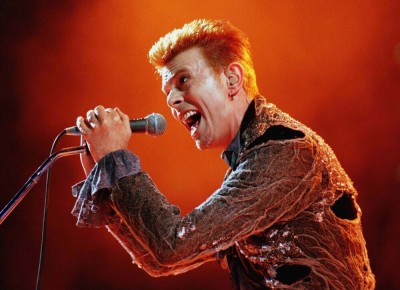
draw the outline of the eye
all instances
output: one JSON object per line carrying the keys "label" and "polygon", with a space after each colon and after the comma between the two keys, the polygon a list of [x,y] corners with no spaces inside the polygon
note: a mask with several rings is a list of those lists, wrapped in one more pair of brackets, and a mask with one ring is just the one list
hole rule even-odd
{"label": "eye", "polygon": [[189,78],[188,76],[182,76],[179,78],[179,82],[181,86],[182,85],[186,83],[188,83],[186,82],[190,79]]}

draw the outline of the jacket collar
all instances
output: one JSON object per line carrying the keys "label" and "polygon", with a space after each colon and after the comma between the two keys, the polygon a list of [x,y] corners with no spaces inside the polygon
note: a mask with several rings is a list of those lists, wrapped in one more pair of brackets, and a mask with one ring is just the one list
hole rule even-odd
{"label": "jacket collar", "polygon": [[241,152],[243,152],[255,139],[264,134],[264,133],[269,126],[269,118],[267,113],[267,109],[268,105],[266,100],[263,96],[259,95],[253,99],[245,113],[241,124],[240,129],[230,144],[227,148],[222,154],[222,159],[232,168],[233,168]]}

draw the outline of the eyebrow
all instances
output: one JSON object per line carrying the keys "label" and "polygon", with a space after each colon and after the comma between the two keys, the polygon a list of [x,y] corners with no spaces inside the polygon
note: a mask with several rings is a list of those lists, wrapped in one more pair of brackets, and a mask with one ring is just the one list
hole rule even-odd
{"label": "eyebrow", "polygon": [[164,83],[164,81],[161,89],[165,94],[164,88],[170,83],[179,75],[184,72],[185,72],[189,71],[185,68],[182,68],[180,69],[174,73],[173,74],[171,73],[172,76],[168,79],[168,81]]}

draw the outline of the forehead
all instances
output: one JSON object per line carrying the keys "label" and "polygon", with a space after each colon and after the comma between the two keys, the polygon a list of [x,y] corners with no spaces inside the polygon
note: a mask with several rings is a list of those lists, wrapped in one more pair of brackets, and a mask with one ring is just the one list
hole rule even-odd
{"label": "forehead", "polygon": [[204,56],[200,48],[196,47],[193,47],[182,52],[177,55],[162,68],[161,73],[162,79],[162,83],[163,87],[178,73],[182,71],[187,71],[192,73],[196,73],[201,69],[207,67],[208,65]]}

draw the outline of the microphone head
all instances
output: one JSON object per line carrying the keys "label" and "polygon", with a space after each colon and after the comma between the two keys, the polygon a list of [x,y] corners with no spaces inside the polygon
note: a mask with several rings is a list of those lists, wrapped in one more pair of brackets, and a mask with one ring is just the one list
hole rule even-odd
{"label": "microphone head", "polygon": [[149,135],[154,136],[158,136],[164,133],[166,129],[166,121],[163,115],[157,113],[153,113],[145,117],[146,123],[146,133]]}

